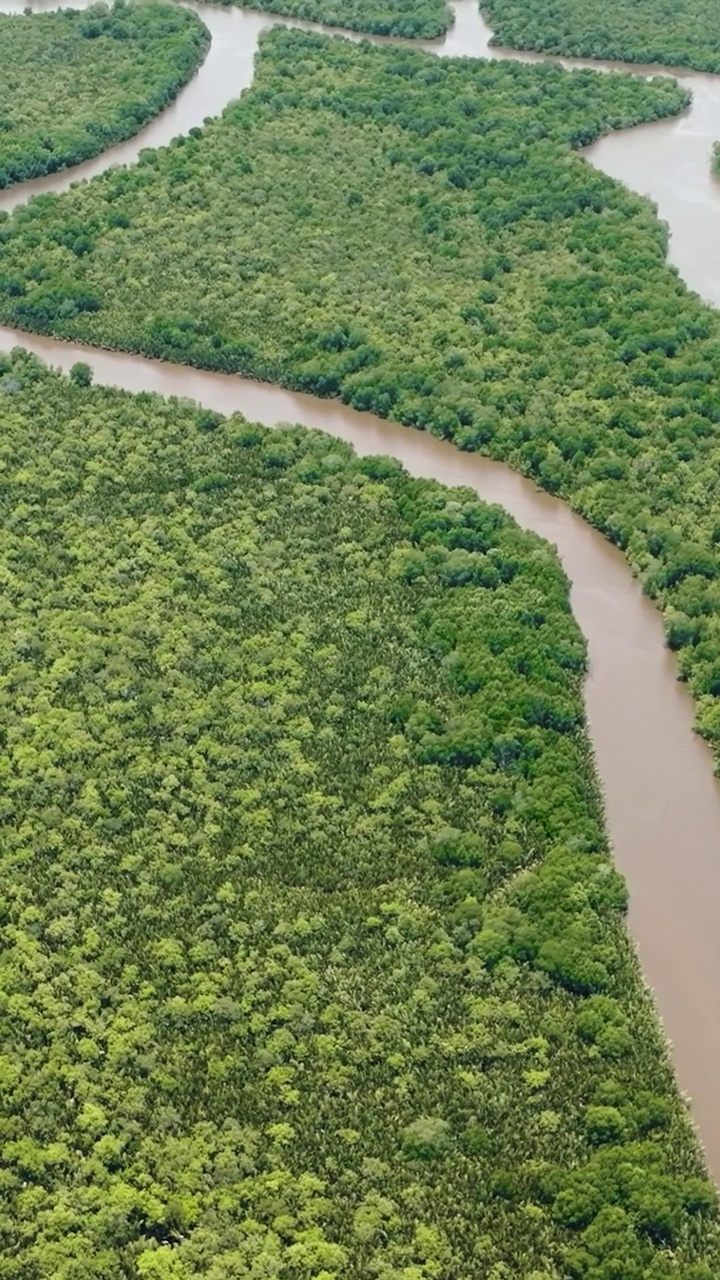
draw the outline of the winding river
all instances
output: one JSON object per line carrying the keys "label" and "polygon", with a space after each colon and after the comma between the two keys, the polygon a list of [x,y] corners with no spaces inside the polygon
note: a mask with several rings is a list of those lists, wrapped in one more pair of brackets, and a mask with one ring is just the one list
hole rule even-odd
{"label": "winding river", "polygon": [[[461,452],[448,443],[329,401],[242,379],[84,347],[0,328],[0,350],[22,345],[64,370],[81,358],[93,366],[97,382],[127,389],[188,397],[225,414],[236,411],[270,426],[285,421],[318,427],[353,444],[359,453],[384,453],[399,459],[411,473],[474,487],[483,499],[501,504],[524,526],[556,545],[572,587],[572,608],[589,646],[590,672],[584,689],[588,720],[603,788],[614,856],[630,887],[630,926],[669,1038],[681,1086],[688,1095],[712,1172],[720,1181],[720,782],[714,778],[711,751],[693,732],[694,706],[665,644],[660,616],[633,578],[623,556],[561,502],[545,494],[504,465]],[[720,303],[720,188],[710,171],[711,146],[720,136],[720,77],[681,71],[677,77],[693,92],[693,104],[681,117],[612,134],[586,150],[591,163],[652,199],[671,230],[669,257],[689,285],[715,306]],[[0,209],[10,210],[37,192],[63,190],[114,165],[132,163],[143,147],[160,146],[216,114],[251,83],[258,38],[263,29],[289,20],[253,12],[191,3],[213,35],[205,65],[162,116],[129,141],[74,169],[0,192]],[[490,31],[476,10],[476,0],[455,0],[453,27],[441,41],[414,45],[442,55],[538,59],[538,55],[489,48]],[[564,66],[590,66],[611,72],[615,64],[556,58]],[[24,0],[0,0],[0,13],[21,11]],[[33,11],[57,8],[56,0],[33,0]],[[642,75],[659,69],[632,66],[625,69]],[[86,7],[90,0],[71,0],[74,8]],[[307,29],[321,29],[309,23],[293,22]]]}

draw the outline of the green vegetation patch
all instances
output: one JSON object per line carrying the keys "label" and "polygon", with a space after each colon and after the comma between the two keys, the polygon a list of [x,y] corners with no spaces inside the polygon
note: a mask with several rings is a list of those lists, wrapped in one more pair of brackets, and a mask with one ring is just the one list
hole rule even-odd
{"label": "green vegetation patch", "polygon": [[349,30],[402,38],[433,39],[445,33],[452,24],[452,13],[446,0],[251,0],[216,0],[223,5],[240,4],[244,7],[316,22]]}
{"label": "green vegetation patch", "polygon": [[0,82],[0,187],[60,170],[89,159],[114,144],[131,136],[168,105],[202,60],[209,44],[209,34],[195,14],[177,6],[157,3],[129,4],[116,0],[112,8],[99,4],[83,12],[72,10],[0,17],[0,61],[4,70]]}
{"label": "green vegetation patch", "polygon": [[38,199],[0,226],[0,316],[15,325],[222,370],[235,370],[344,400],[504,458],[563,496],[621,547],[667,615],[668,634],[700,705],[699,724],[717,750],[720,745],[720,455],[718,442],[720,322],[665,265],[665,233],[646,204],[571,153],[609,128],[672,113],[687,100],[676,83],[515,64],[444,61],[414,52],[364,47],[294,31],[276,31],[264,39],[255,87],[217,121],[165,150],[145,153],[135,169],[111,173],[65,195]]}
{"label": "green vegetation patch", "polygon": [[720,3],[716,0],[678,0],[670,6],[665,0],[609,0],[600,7],[589,0],[482,0],[481,8],[494,30],[493,44],[594,58],[616,59],[634,63],[692,67],[703,71],[720,72]]}
{"label": "green vegetation patch", "polygon": [[323,434],[289,428],[274,433],[173,402],[90,388],[82,366],[66,381],[20,352],[0,367],[1,791],[0,1012],[1,1276],[19,1280],[227,1280],[230,1276],[306,1280],[575,1277],[579,1280],[709,1280],[720,1268],[714,1203],[622,922],[626,889],[607,858],[579,694],[585,651],[568,607],[567,584],[551,549],[468,492],[411,479],[389,459],[362,459]]}

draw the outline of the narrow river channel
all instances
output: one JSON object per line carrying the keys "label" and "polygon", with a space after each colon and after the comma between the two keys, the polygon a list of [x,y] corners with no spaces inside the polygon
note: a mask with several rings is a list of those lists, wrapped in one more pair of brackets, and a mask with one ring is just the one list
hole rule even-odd
{"label": "narrow river channel", "polygon": [[[589,646],[590,672],[585,688],[588,720],[603,788],[614,856],[630,887],[630,925],[669,1037],[681,1087],[688,1095],[714,1178],[720,1178],[720,783],[714,778],[711,751],[693,732],[694,707],[665,645],[661,618],[633,578],[623,556],[561,502],[545,494],[504,465],[461,452],[448,443],[329,401],[234,377],[84,347],[0,328],[0,349],[22,345],[63,370],[82,358],[92,365],[97,382],[126,389],[187,397],[224,413],[238,412],[269,426],[288,421],[317,427],[352,443],[359,453],[392,454],[414,474],[474,487],[483,499],[501,504],[523,525],[555,544],[572,585],[572,608]],[[711,143],[720,137],[720,77],[681,72],[678,77],[693,92],[693,104],[682,117],[607,136],[585,153],[593,164],[654,200],[671,230],[670,257],[690,287],[720,306],[720,187],[710,173]],[[133,163],[142,147],[160,146],[220,111],[251,83],[258,36],[268,27],[287,20],[244,10],[192,4],[212,33],[212,44],[203,67],[166,112],[130,141],[73,170],[0,192],[0,209],[12,209],[36,192],[60,191],[113,165]],[[490,32],[472,0],[456,0],[454,26],[444,39],[419,47],[446,55],[538,60],[538,56],[489,49]],[[613,70],[616,65],[560,58],[561,65]],[[0,0],[0,12],[20,12],[23,0]],[[55,0],[34,0],[33,11],[57,8]],[[659,69],[626,67],[639,75]],[[84,8],[90,0],[73,0],[73,7]],[[312,23],[289,24],[317,30]]]}

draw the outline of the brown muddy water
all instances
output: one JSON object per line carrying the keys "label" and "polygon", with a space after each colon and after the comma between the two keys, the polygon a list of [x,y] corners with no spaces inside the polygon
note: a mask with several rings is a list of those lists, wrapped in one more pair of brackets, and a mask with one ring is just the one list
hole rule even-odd
{"label": "brown muddy water", "polygon": [[[350,442],[360,454],[383,453],[399,459],[412,474],[473,487],[483,499],[503,505],[521,524],[556,545],[570,582],[573,611],[589,645],[590,671],[584,690],[589,727],[603,788],[614,856],[630,887],[630,927],[668,1035],[681,1087],[688,1095],[712,1172],[720,1180],[720,788],[709,749],[693,732],[694,705],[665,646],[661,618],[633,578],[623,556],[562,503],[503,465],[459,451],[448,443],[326,400],[243,379],[71,344],[0,328],[0,349],[21,345],[66,371],[78,359],[91,364],[98,384],[185,397],[224,413],[237,412],[270,426],[286,421],[316,427]],[[609,135],[585,151],[591,163],[654,201],[671,231],[669,256],[688,285],[710,302],[720,306],[720,186],[710,172],[712,143],[720,137],[720,77],[683,72],[676,77],[693,92],[693,104],[681,117]],[[142,148],[161,146],[219,112],[251,82],[259,34],[279,22],[321,31],[317,26],[248,11],[190,3],[213,35],[206,63],[165,112],[131,140],[74,169],[0,192],[0,209],[11,210],[35,193],[61,191],[114,165],[133,163]],[[418,46],[440,55],[512,58],[536,62],[540,56],[490,48],[491,33],[471,0],[456,0],[453,26],[443,39]],[[575,59],[553,59],[566,67],[585,66],[612,72],[618,65]],[[20,12],[23,0],[0,0],[0,12]],[[55,0],[33,0],[32,11],[56,9]],[[630,66],[623,69],[648,76],[661,69]],[[91,0],[73,0],[73,7],[84,8]]]}

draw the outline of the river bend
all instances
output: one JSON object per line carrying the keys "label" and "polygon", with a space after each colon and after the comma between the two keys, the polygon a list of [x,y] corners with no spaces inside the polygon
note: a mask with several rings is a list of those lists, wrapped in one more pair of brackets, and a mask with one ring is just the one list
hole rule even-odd
{"label": "river bend", "polygon": [[[85,347],[0,328],[0,350],[22,345],[65,371],[78,359],[93,366],[96,382],[129,390],[183,396],[224,413],[237,412],[270,426],[287,421],[320,428],[351,443],[360,454],[383,453],[399,459],[412,474],[473,487],[483,499],[503,505],[519,522],[556,545],[570,581],[573,612],[589,644],[590,672],[584,688],[588,721],[604,795],[614,857],[630,886],[630,926],[669,1038],[681,1087],[688,1095],[712,1172],[720,1180],[720,789],[709,748],[693,733],[694,705],[665,646],[661,617],[634,579],[622,554],[560,501],[545,494],[508,467],[461,451],[431,436],[328,401],[244,379]],[[671,230],[669,257],[687,283],[708,301],[720,306],[720,186],[710,172],[711,143],[720,138],[720,77],[681,71],[676,76],[693,94],[692,106],[680,117],[608,135],[586,150],[591,163],[654,201]],[[11,210],[36,192],[59,192],[114,165],[134,163],[141,148],[161,146],[218,113],[251,82],[259,34],[278,23],[323,31],[323,27],[250,11],[190,3],[212,33],[212,43],[203,66],[166,111],[135,137],[77,168],[0,191],[0,209]],[[539,55],[489,48],[490,32],[472,0],[455,0],[453,28],[440,41],[410,44],[443,55],[541,60]],[[618,65],[577,59],[552,59],[568,67],[584,65],[611,72]],[[0,12],[20,12],[25,0],[0,0]],[[56,0],[33,0],[33,11],[58,8]],[[645,76],[660,69],[629,66],[623,69]],[[71,0],[74,8],[85,8],[92,0]]]}

